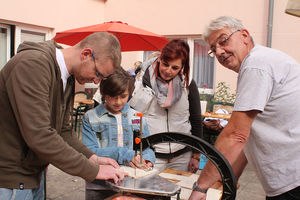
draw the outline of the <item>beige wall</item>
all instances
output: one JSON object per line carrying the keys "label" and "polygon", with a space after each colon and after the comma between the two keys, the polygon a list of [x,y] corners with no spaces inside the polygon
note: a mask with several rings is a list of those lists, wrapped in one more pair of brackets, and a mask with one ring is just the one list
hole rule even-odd
{"label": "beige wall", "polygon": [[[233,0],[209,0],[188,0],[182,1],[166,0],[160,1],[162,0],[128,0],[124,1],[114,0],[108,0],[105,5],[105,21],[116,20],[120,20],[129,24],[163,35],[198,35],[203,33],[205,27],[209,22],[212,19],[222,15],[230,15],[241,19],[253,34],[253,35],[258,43],[266,43],[266,37],[268,1],[266,0],[253,0],[249,1]],[[231,88],[235,88],[236,78],[236,74],[217,65],[216,76],[217,82],[221,81],[225,81],[229,83]],[[127,58],[123,55],[123,62],[129,63],[134,61],[126,62]],[[139,58],[138,54],[135,59]]]}
{"label": "beige wall", "polygon": [[281,1],[276,1],[274,9],[275,11],[273,29],[273,38],[272,47],[278,49],[279,49],[285,52],[294,58],[299,62],[300,62],[300,50],[299,52],[300,46],[300,18],[286,14],[284,12],[286,5],[287,0],[279,0]]}
{"label": "beige wall", "polygon": [[[166,35],[181,34],[185,35],[196,34],[201,34],[204,29],[204,25],[211,19],[223,15],[232,15],[236,17],[242,17],[249,26],[254,27],[256,31],[261,32],[261,27],[256,26],[256,22],[266,17],[267,1],[265,0],[253,0],[249,1],[241,0],[209,0],[211,1],[203,0],[187,0],[183,1],[177,0],[129,0],[124,1],[114,0],[108,0],[105,5],[105,20],[109,21],[118,19],[139,27],[147,29],[156,33]],[[256,10],[255,16],[253,16],[253,11]]]}
{"label": "beige wall", "polygon": [[[202,34],[205,27],[211,19],[224,15],[229,15],[241,19],[243,23],[250,32],[257,44],[266,45],[267,41],[267,36],[269,5],[269,0],[209,0],[187,0],[183,1],[175,0],[128,0],[124,1],[114,0],[108,0],[105,4],[105,21],[120,20],[129,24],[163,35],[194,35]],[[288,0],[274,0],[274,11],[272,47],[276,48],[285,52],[292,56],[300,63],[300,54],[298,50],[300,46],[300,19],[283,13]],[[216,82],[225,81],[235,90],[237,74],[222,67],[218,63],[216,73]],[[140,54],[136,54],[136,58],[133,54],[130,58],[123,56],[123,65],[128,66],[134,61],[139,59]]]}
{"label": "beige wall", "polygon": [[[104,22],[118,20],[140,28],[146,29],[155,33],[169,36],[194,35],[200,35],[210,20],[222,15],[230,15],[241,19],[253,37],[257,44],[266,45],[267,38],[268,16],[268,12],[269,0],[208,0],[118,0],[54,0],[50,1],[32,0],[23,1],[17,0],[13,0],[7,1],[1,0],[0,22],[14,22],[28,24],[49,28],[52,28],[54,37],[55,32]],[[272,47],[276,48],[285,52],[293,57],[300,63],[300,55],[299,51],[300,43],[300,18],[288,15],[284,13],[287,0],[274,0],[275,4],[274,9]],[[230,84],[231,87],[235,89],[237,75],[217,64],[216,77],[216,82],[225,81]],[[123,54],[122,66],[126,68],[130,68],[134,62],[141,59],[142,52],[129,52]]]}
{"label": "beige wall", "polygon": [[[1,0],[0,22],[2,21],[15,22],[25,24],[31,24],[36,26],[40,26],[49,28],[53,28],[54,32],[78,27],[90,25],[98,23],[102,23],[104,18],[104,4],[103,0],[53,0],[49,1],[39,0],[11,0],[7,1],[5,0]],[[53,31],[53,37],[55,34]]]}
{"label": "beige wall", "polygon": [[[8,1],[0,0],[1,2],[0,23],[15,24],[13,25],[25,26],[28,28],[36,28],[48,30],[50,31],[50,38],[54,37],[56,32],[79,27],[103,23],[104,17],[104,9],[105,7],[104,0],[53,0],[49,1],[39,0],[10,0]],[[76,84],[76,90],[84,90],[84,85]]]}

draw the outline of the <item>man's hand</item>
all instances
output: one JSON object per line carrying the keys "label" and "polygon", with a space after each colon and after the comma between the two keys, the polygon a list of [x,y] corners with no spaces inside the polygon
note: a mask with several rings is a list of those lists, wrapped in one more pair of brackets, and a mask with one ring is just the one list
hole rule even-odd
{"label": "man's hand", "polygon": [[115,167],[116,168],[120,168],[119,164],[114,160],[110,158],[104,157],[99,157],[98,160],[98,164],[103,165],[111,165]]}
{"label": "man's hand", "polygon": [[116,168],[111,165],[99,165],[99,169],[98,173],[96,177],[96,179],[108,180],[111,179],[113,180],[115,184],[119,181],[123,180],[125,175],[124,171],[122,169]]}
{"label": "man's hand", "polygon": [[88,159],[99,165],[111,165],[115,168],[120,168],[120,167],[116,161],[110,158],[104,157],[99,157],[95,154],[94,154]]}
{"label": "man's hand", "polygon": [[95,163],[99,165],[99,169],[96,179],[108,180],[111,179],[116,183],[119,181],[123,180],[125,175],[128,175],[121,170],[120,167],[116,161],[110,158],[104,157],[99,157],[95,154],[94,154],[88,159]]}
{"label": "man's hand", "polygon": [[190,196],[189,199],[190,200],[206,200],[206,195],[207,194],[203,193],[197,191],[193,191]]}

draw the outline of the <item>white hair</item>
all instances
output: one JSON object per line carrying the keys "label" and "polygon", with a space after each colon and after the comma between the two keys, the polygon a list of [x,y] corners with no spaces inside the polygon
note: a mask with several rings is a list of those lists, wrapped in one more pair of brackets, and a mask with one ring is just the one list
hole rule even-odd
{"label": "white hair", "polygon": [[222,29],[226,27],[231,29],[232,32],[239,30],[245,29],[245,28],[240,20],[229,16],[222,16],[218,18],[211,21],[210,23],[205,29],[203,36],[205,41],[207,41],[209,36],[213,31]]}

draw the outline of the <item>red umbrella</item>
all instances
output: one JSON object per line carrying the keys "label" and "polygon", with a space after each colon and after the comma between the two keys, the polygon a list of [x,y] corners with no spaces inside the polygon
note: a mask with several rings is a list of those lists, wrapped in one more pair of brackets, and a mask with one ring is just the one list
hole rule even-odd
{"label": "red umbrella", "polygon": [[99,24],[85,27],[78,28],[56,33],[56,36],[53,38],[56,42],[64,44],[73,46],[87,36],[95,32],[108,32],[113,34],[119,39],[121,46],[121,51],[160,51],[162,48],[168,41],[166,37],[138,28],[131,26],[126,23],[123,23],[119,21],[112,21],[108,22],[104,22],[103,24]]}

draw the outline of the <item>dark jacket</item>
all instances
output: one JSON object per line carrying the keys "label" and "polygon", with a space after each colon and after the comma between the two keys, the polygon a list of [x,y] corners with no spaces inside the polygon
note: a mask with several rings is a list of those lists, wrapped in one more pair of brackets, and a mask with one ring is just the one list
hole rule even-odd
{"label": "dark jacket", "polygon": [[73,76],[69,77],[66,88],[64,93],[60,70],[56,58],[56,48],[60,48],[53,40],[48,42],[38,43],[26,42],[20,45],[18,52],[4,67],[0,72],[0,103],[1,107],[0,122],[0,187],[9,188],[19,188],[21,183],[27,188],[38,188],[40,181],[41,173],[46,167],[50,163],[62,170],[72,175],[80,176],[88,181],[94,180],[98,172],[99,167],[88,160],[93,153],[84,146],[77,138],[71,126],[71,117],[70,112],[73,105],[75,81]]}

